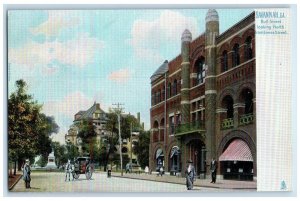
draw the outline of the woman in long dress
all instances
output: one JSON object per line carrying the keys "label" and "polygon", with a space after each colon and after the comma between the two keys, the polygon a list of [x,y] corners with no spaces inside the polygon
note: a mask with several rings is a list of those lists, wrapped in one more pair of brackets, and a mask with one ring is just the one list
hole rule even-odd
{"label": "woman in long dress", "polygon": [[191,190],[193,189],[193,185],[195,178],[195,169],[193,165],[191,159],[190,161],[189,159],[188,164],[185,171],[186,178],[186,182],[187,190]]}

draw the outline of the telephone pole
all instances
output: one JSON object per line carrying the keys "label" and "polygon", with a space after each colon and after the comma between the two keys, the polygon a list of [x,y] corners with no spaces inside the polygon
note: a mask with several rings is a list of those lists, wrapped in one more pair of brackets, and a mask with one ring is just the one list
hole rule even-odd
{"label": "telephone pole", "polygon": [[120,117],[122,113],[122,110],[125,108],[120,107],[125,104],[117,103],[112,105],[117,106],[114,109],[116,112],[118,116],[118,121],[119,127],[118,125],[119,129],[118,128],[119,132],[119,151],[120,155],[121,171],[121,176],[123,176],[123,168],[122,153],[122,146],[121,131],[120,118],[122,117]]}

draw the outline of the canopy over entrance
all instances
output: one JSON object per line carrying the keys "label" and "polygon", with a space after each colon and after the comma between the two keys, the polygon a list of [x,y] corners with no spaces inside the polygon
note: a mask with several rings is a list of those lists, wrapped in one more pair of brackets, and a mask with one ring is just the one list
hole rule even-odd
{"label": "canopy over entrance", "polygon": [[163,150],[162,149],[158,149],[156,152],[156,159],[161,156],[165,156],[163,154]]}
{"label": "canopy over entrance", "polygon": [[250,148],[248,146],[243,140],[239,139],[236,139],[232,141],[227,148],[222,154],[219,158],[219,161],[249,161],[253,162],[253,159]]}

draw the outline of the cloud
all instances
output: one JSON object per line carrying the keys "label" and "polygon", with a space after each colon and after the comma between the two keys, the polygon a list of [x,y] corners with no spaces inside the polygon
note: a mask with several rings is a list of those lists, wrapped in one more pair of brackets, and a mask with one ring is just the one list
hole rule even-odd
{"label": "cloud", "polygon": [[129,80],[130,76],[130,73],[128,68],[123,68],[125,69],[121,69],[117,71],[112,72],[108,77],[108,79],[119,83],[125,83]]}
{"label": "cloud", "polygon": [[8,57],[9,63],[24,65],[31,68],[38,65],[41,65],[46,67],[50,65],[55,62],[62,64],[74,66],[79,67],[83,67],[88,64],[92,62],[96,51],[104,48],[104,42],[96,38],[89,37],[87,34],[82,34],[73,39],[63,42],[57,42],[57,41],[41,43],[34,42],[32,41],[21,47],[17,48],[10,48],[8,51]]}
{"label": "cloud", "polygon": [[82,110],[86,110],[92,105],[94,100],[91,98],[87,98],[82,92],[78,91],[76,91],[65,96],[62,100],[46,102],[43,107],[43,111],[48,115],[52,115],[54,116],[59,115],[63,115],[73,120],[74,116],[78,111]]}
{"label": "cloud", "polygon": [[107,112],[107,105],[103,103],[103,96],[100,92],[96,92],[93,97],[93,98],[88,97],[80,91],[76,91],[69,94],[68,94],[60,100],[52,101],[45,102],[42,108],[42,112],[46,114],[48,116],[54,116],[56,122],[59,126],[60,127],[59,132],[58,134],[53,134],[52,136],[54,141],[59,141],[60,143],[64,143],[64,135],[66,134],[74,119],[74,115],[78,112],[82,110],[87,110],[93,105],[95,101],[100,104],[101,109],[102,109]]}
{"label": "cloud", "polygon": [[180,43],[182,33],[185,29],[189,29],[194,36],[197,33],[198,29],[197,19],[192,17],[187,17],[178,12],[167,10],[161,12],[161,15],[156,19],[152,21],[140,20],[136,20],[133,24],[131,32],[131,38],[127,42],[134,48],[134,52],[137,57],[140,58],[149,60],[162,61],[162,57],[159,53],[159,48],[163,47],[164,44],[169,43]]}
{"label": "cloud", "polygon": [[77,26],[80,22],[79,18],[71,15],[71,13],[75,13],[73,11],[63,10],[48,10],[48,20],[44,22],[38,26],[30,29],[30,32],[34,35],[42,34],[46,36],[46,37],[50,37],[57,36],[60,32],[63,29]]}

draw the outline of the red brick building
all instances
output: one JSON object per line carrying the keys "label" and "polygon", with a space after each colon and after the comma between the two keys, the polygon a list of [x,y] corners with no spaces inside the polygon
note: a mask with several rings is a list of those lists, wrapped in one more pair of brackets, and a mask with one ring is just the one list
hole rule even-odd
{"label": "red brick building", "polygon": [[151,77],[151,134],[149,160],[150,168],[154,171],[163,165],[166,172],[183,174],[187,160],[191,159],[195,166],[197,174],[201,179],[210,174],[209,167],[212,158],[216,158],[218,162],[218,177],[226,179],[234,179],[251,180],[256,177],[256,153],[255,90],[255,17],[254,12],[237,23],[223,33],[219,34],[219,17],[216,10],[210,9],[206,16],[206,32],[192,40],[192,36],[188,29],[184,31],[181,38],[181,53],[175,58],[169,62],[165,61]]}

